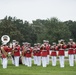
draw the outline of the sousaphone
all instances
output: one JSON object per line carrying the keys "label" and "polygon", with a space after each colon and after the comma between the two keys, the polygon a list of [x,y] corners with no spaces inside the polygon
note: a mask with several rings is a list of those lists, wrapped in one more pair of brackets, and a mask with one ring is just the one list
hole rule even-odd
{"label": "sousaphone", "polygon": [[[8,35],[4,35],[1,37],[2,45],[6,45],[10,40],[10,37]],[[1,50],[4,55],[7,56],[7,52],[5,51],[3,46],[1,46]]]}
{"label": "sousaphone", "polygon": [[10,41],[10,37],[7,35],[3,35],[1,38],[2,43],[5,44],[6,44]]}

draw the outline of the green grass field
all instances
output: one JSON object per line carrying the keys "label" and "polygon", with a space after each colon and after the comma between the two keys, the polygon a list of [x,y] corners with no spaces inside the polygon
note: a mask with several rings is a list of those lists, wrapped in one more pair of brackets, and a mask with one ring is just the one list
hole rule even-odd
{"label": "green grass field", "polygon": [[18,67],[14,67],[16,66],[12,65],[10,59],[8,62],[8,68],[7,69],[3,69],[1,63],[0,64],[0,75],[76,75],[76,63],[75,61],[75,66],[74,67],[70,67],[69,64],[69,62],[67,61],[65,61],[65,67],[64,68],[60,68],[59,61],[57,61],[57,65],[58,66],[54,67],[51,65],[51,61],[50,60],[50,65],[49,65],[45,68],[44,69],[41,65],[40,67],[33,64],[32,67],[26,67],[25,65],[21,65]]}

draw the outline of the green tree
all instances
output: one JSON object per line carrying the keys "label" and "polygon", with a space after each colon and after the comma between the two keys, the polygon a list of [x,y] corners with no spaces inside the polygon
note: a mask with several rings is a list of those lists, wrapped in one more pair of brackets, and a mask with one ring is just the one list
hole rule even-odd
{"label": "green tree", "polygon": [[70,21],[66,21],[64,22],[68,27],[71,33],[71,37],[69,38],[73,38],[76,42],[76,21],[68,20]]}
{"label": "green tree", "polygon": [[20,39],[23,39],[23,37],[19,30],[18,30],[16,26],[15,27],[11,17],[7,17],[7,15],[2,21],[1,19],[0,28],[0,36],[7,35],[9,35],[12,41],[12,39],[14,39],[20,41]]}

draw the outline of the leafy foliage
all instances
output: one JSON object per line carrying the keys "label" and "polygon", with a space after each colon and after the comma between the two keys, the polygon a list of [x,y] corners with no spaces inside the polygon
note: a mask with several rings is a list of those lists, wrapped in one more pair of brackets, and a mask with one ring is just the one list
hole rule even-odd
{"label": "leafy foliage", "polygon": [[12,42],[13,39],[18,40],[21,44],[24,40],[25,41],[32,43],[32,44],[36,42],[41,42],[41,44],[43,40],[46,39],[50,41],[51,44],[54,40],[56,43],[59,39],[63,39],[67,41],[68,41],[69,38],[73,38],[76,42],[76,21],[74,21],[74,22],[70,20],[68,21],[63,22],[54,17],[50,19],[42,20],[41,19],[33,20],[31,24],[27,21],[22,22],[24,21],[20,19],[18,19],[15,17],[13,18],[9,16],[9,17],[6,16],[5,18],[0,20],[0,38],[1,36],[6,34],[10,36]]}

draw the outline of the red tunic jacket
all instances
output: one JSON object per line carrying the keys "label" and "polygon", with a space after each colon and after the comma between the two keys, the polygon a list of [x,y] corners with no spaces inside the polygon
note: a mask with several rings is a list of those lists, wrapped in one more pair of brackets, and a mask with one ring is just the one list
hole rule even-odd
{"label": "red tunic jacket", "polygon": [[76,45],[73,45],[69,46],[68,50],[68,54],[71,55],[71,54],[75,54],[74,50],[75,46]]}
{"label": "red tunic jacket", "polygon": [[50,45],[48,45],[46,46],[47,54],[48,56],[50,53]]}
{"label": "red tunic jacket", "polygon": [[74,54],[76,54],[76,45],[75,43]]}
{"label": "red tunic jacket", "polygon": [[37,56],[41,56],[41,52],[40,48],[37,48]]}
{"label": "red tunic jacket", "polygon": [[41,49],[41,56],[43,57],[47,57],[47,51],[46,47],[42,46]]}
{"label": "red tunic jacket", "polygon": [[[3,48],[7,53],[8,51],[8,46],[4,46]],[[6,58],[8,56],[5,56],[2,52],[2,58]]]}
{"label": "red tunic jacket", "polygon": [[33,56],[37,56],[37,48],[33,48]]}
{"label": "red tunic jacket", "polygon": [[30,48],[29,47],[26,51],[26,55],[25,56],[27,57],[31,57],[32,55],[32,49]]}
{"label": "red tunic jacket", "polygon": [[51,56],[57,56],[56,49],[56,47],[50,49],[53,50],[51,52]]}
{"label": "red tunic jacket", "polygon": [[14,55],[15,56],[20,56],[20,46],[16,46],[15,48]]}
{"label": "red tunic jacket", "polygon": [[58,53],[59,56],[64,56],[65,54],[66,45],[62,45],[62,47],[60,46]]}

